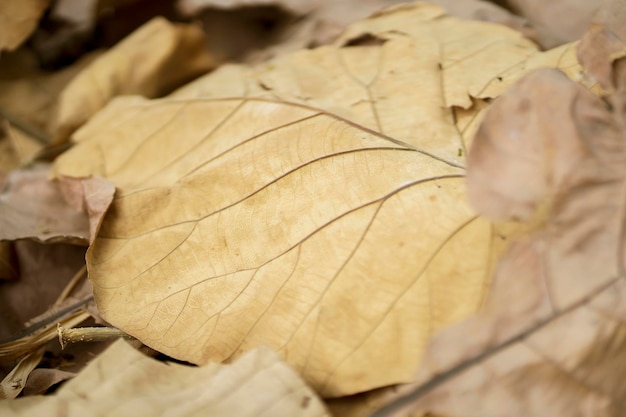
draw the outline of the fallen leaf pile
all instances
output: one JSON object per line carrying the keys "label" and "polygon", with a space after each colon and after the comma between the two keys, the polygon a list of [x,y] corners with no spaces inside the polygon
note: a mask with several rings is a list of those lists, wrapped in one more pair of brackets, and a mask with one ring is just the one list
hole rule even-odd
{"label": "fallen leaf pile", "polygon": [[[328,35],[329,4],[291,1],[281,5],[287,12],[304,18],[284,27],[275,45],[239,63],[225,63],[197,23],[170,23],[164,18],[153,18],[109,50],[88,55],[62,71],[47,74],[35,68],[25,49],[9,56],[5,72],[0,71],[0,109],[5,118],[0,201],[1,297],[6,300],[6,327],[0,329],[0,364],[6,376],[0,385],[2,415],[81,415],[91,412],[147,416],[166,410],[174,415],[381,416],[427,415],[466,416],[623,416],[626,387],[619,378],[624,367],[621,295],[623,288],[624,78],[620,4],[598,15],[580,43],[567,43],[543,52],[534,42],[544,33],[496,5],[475,0],[447,9],[427,3],[399,4],[342,28],[356,13],[337,19],[342,34]],[[34,309],[20,307],[25,293],[41,279],[30,263],[49,265],[45,299]],[[179,2],[178,7],[190,16],[225,6],[219,2]],[[131,341],[84,343],[106,334],[122,334]],[[294,49],[303,38],[318,39],[316,49]],[[17,102],[30,93],[43,113]],[[69,378],[55,393],[43,395],[49,388]],[[68,350],[59,352],[56,327]],[[291,31],[302,36],[289,42],[283,35]],[[19,66],[31,69],[20,78],[15,74]],[[64,329],[75,327],[75,336],[63,336]],[[103,17],[90,14],[89,26]],[[63,260],[65,249],[77,255]]]}

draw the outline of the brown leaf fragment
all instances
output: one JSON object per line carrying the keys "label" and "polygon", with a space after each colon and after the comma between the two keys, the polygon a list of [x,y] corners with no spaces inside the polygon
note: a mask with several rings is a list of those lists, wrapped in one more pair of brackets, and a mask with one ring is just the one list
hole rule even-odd
{"label": "brown leaf fragment", "polygon": [[150,417],[161,414],[166,409],[168,414],[184,417],[203,415],[219,417],[254,417],[264,414],[280,417],[323,417],[329,415],[315,393],[270,349],[261,348],[251,352],[230,365],[209,364],[202,367],[191,367],[174,363],[162,363],[146,357],[122,341],[118,341],[90,364],[74,379],[70,381],[52,396],[38,396],[8,401],[0,401],[0,412],[6,417],[24,417],[28,415],[51,417],[93,415],[94,409],[103,415]]}
{"label": "brown leaf fragment", "polygon": [[56,143],[66,140],[71,133],[115,96],[125,94],[140,94],[147,97],[155,97],[165,94],[215,66],[216,62],[205,50],[205,43],[202,30],[195,25],[173,24],[158,16],[142,26],[117,45],[96,60],[72,80],[59,97],[58,109],[53,128]]}
{"label": "brown leaf fragment", "polygon": [[593,80],[598,82],[606,91],[612,91],[617,88],[626,88],[626,70],[623,66],[617,73],[617,62],[626,56],[626,12],[626,4],[622,1],[610,1],[598,12],[592,21],[590,26],[582,38],[578,47],[577,55],[586,72]]}
{"label": "brown leaf fragment", "polygon": [[606,97],[610,106],[583,87],[574,83],[557,70],[544,69],[530,74],[497,100],[488,112],[474,142],[469,161],[468,182],[472,203],[487,215],[496,218],[515,216],[531,222],[535,209],[541,205],[540,225],[534,233],[512,245],[499,263],[487,304],[478,316],[439,333],[432,339],[415,385],[407,388],[411,392],[378,412],[375,416],[400,416],[411,410],[430,411],[448,416],[589,416],[618,417],[626,414],[626,386],[622,377],[626,369],[626,284],[624,280],[624,206],[626,177],[624,131],[624,94]]}
{"label": "brown leaf fragment", "polygon": [[94,238],[98,227],[113,197],[115,187],[105,179],[93,177],[80,179],[72,178],[63,178],[52,181],[48,179],[49,164],[39,163],[30,167],[13,171],[9,176],[8,181],[0,197],[0,240],[12,240],[28,238],[46,242],[60,242],[86,244]]}
{"label": "brown leaf fragment", "polygon": [[18,1],[4,1],[0,2],[0,51],[5,50],[11,51],[17,48],[32,32],[36,27],[42,14],[48,6],[50,0],[22,0]]}
{"label": "brown leaf fragment", "polygon": [[0,280],[12,280],[18,277],[18,271],[16,259],[15,252],[12,242],[0,242]]}
{"label": "brown leaf fragment", "polygon": [[28,320],[45,312],[55,300],[72,277],[84,265],[85,247],[63,244],[49,244],[43,245],[33,241],[21,240],[13,243],[18,269],[20,274],[19,279],[0,283],[0,315],[3,319],[0,323],[0,339],[4,339],[17,333]]}
{"label": "brown leaf fragment", "polygon": [[596,1],[580,0],[553,0],[549,1],[537,0],[501,0],[497,2],[502,4],[516,14],[525,18],[532,24],[535,29],[539,42],[544,49],[553,48],[568,42],[576,41],[582,36],[597,10],[601,7],[605,0]]}
{"label": "brown leaf fragment", "polygon": [[45,393],[52,387],[62,382],[75,377],[76,373],[56,369],[44,368],[36,368],[29,375],[23,390],[23,395],[25,396],[40,395]]}

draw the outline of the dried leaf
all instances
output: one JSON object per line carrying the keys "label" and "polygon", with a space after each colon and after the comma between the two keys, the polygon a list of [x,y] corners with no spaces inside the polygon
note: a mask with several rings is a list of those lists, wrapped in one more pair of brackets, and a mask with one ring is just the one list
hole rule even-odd
{"label": "dried leaf", "polygon": [[[343,395],[407,379],[419,360],[421,347],[431,331],[473,312],[481,302],[485,275],[490,259],[491,225],[477,219],[465,204],[462,168],[315,109],[288,104],[254,100],[140,101],[133,99],[114,102],[75,135],[82,142],[57,160],[56,169],[66,175],[82,175],[95,168],[116,184],[120,191],[87,258],[98,306],[105,319],[159,351],[196,363],[228,359],[263,343],[275,347],[310,383],[326,395]],[[392,357],[385,352],[391,339],[398,350]],[[369,294],[379,294],[374,303]]]}
{"label": "dried leaf", "polygon": [[60,71],[49,73],[33,71],[28,72],[26,64],[17,65],[16,71],[26,72],[27,76],[0,80],[0,113],[11,122],[13,134],[18,130],[28,134],[32,137],[36,138],[43,144],[48,144],[53,133],[51,125],[57,108],[59,95],[72,79],[97,57],[99,53],[95,52],[85,56],[70,66]]}
{"label": "dried leaf", "polygon": [[114,188],[111,183],[101,178],[70,178],[53,181],[48,180],[49,164],[37,164],[32,167],[16,170],[10,174],[4,190],[0,196],[0,240],[12,240],[28,238],[45,242],[88,243],[94,238],[102,218],[113,198]]}
{"label": "dried leaf", "polygon": [[623,24],[626,17],[626,5],[621,1],[609,1],[598,13],[592,21],[589,29],[582,38],[578,50],[578,58],[588,74],[606,90],[611,91],[619,87],[626,87],[624,68],[618,71],[615,64],[616,61],[626,56],[626,31]]}
{"label": "dried leaf", "polygon": [[36,368],[30,374],[23,391],[23,396],[28,396],[45,394],[50,388],[62,382],[75,377],[77,373],[64,371],[56,369]]}
{"label": "dried leaf", "polygon": [[11,51],[17,48],[32,32],[36,27],[41,16],[49,4],[49,0],[23,0],[19,1],[2,1],[0,5],[0,51],[5,50]]}
{"label": "dried leaf", "polygon": [[499,3],[503,3],[517,14],[529,20],[537,32],[539,43],[545,48],[553,48],[568,42],[576,41],[584,34],[596,11],[601,7],[605,0],[598,1],[578,0],[553,0],[549,2],[538,0],[504,0]]}
{"label": "dried leaf", "polygon": [[20,331],[28,320],[44,312],[56,299],[73,275],[84,265],[85,249],[74,245],[60,244],[43,245],[30,241],[18,241],[14,244],[20,275],[18,280],[0,283],[0,315],[3,319],[0,323],[0,340],[10,336]]}
{"label": "dried leaf", "polygon": [[141,94],[147,97],[154,97],[168,93],[175,88],[212,68],[216,64],[204,49],[204,40],[201,29],[192,25],[172,24],[161,18],[154,18],[96,60],[78,75],[71,82],[60,95],[57,115],[53,129],[57,143],[66,139],[77,128],[115,96],[123,94]]}
{"label": "dried leaf", "polygon": [[626,335],[622,324],[626,318],[624,303],[624,213],[623,209],[626,147],[623,140],[625,97],[623,93],[608,97],[611,107],[607,108],[601,99],[555,70],[546,69],[531,73],[495,103],[486,116],[471,151],[468,178],[471,200],[485,214],[495,217],[518,216],[525,219],[537,218],[546,225],[530,236],[514,244],[499,264],[487,304],[480,315],[435,336],[428,350],[417,384],[410,394],[380,412],[377,416],[405,415],[405,411],[416,409],[454,416],[478,415],[483,416],[623,416],[626,412],[626,386],[620,377],[626,369]]}
{"label": "dried leaf", "polygon": [[79,376],[67,383],[55,395],[44,397],[31,397],[8,401],[0,401],[0,410],[5,417],[37,415],[43,417],[77,416],[92,415],[95,409],[102,414],[121,416],[150,417],[160,414],[163,410],[180,417],[207,415],[218,417],[241,416],[256,416],[269,412],[272,416],[283,417],[329,416],[322,404],[311,389],[269,349],[259,349],[249,353],[231,365],[212,364],[198,368],[171,363],[165,364],[145,357],[122,341],[118,341],[89,365]]}

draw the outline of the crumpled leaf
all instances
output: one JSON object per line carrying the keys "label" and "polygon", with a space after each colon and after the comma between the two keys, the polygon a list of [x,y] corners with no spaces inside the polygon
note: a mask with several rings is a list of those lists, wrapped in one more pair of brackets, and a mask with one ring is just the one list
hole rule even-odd
{"label": "crumpled leaf", "polygon": [[617,69],[617,62],[626,56],[626,31],[623,24],[626,17],[626,5],[621,1],[607,1],[605,7],[601,8],[592,21],[589,28],[582,38],[578,50],[578,58],[586,70],[586,74],[599,83],[605,90],[610,91],[621,87],[623,90],[626,86],[624,62],[621,69]]}
{"label": "crumpled leaf", "polygon": [[157,17],[142,26],[113,48],[101,56],[75,77],[60,95],[54,129],[57,143],[64,141],[77,128],[115,96],[123,94],[141,94],[147,97],[154,97],[168,93],[175,88],[212,68],[216,64],[204,49],[204,39],[201,29],[193,25],[171,24],[164,19]]}
{"label": "crumpled leaf", "polygon": [[[518,33],[499,25],[462,20],[445,15],[444,9],[426,3],[397,6],[350,26],[334,45],[301,51],[280,57],[259,66],[227,65],[188,84],[171,95],[177,99],[196,98],[263,97],[311,105],[341,116],[361,125],[430,151],[438,156],[454,163],[464,164],[466,153],[481,116],[479,110],[487,107],[487,102],[504,91],[530,69],[545,66],[561,68],[573,77],[578,77],[581,70],[577,62],[573,44],[547,52],[538,52],[536,45]],[[359,41],[369,36],[379,40],[372,45],[359,45]]]}
{"label": "crumpled leaf", "polygon": [[513,244],[500,261],[487,304],[478,316],[436,335],[430,345],[415,387],[405,397],[379,412],[376,416],[406,415],[407,411],[417,409],[452,416],[615,416],[625,415],[626,385],[621,377],[626,369],[626,341],[623,323],[626,318],[624,270],[624,213],[623,209],[626,147],[623,139],[626,96],[623,92],[607,97],[609,108],[601,99],[555,70],[545,69],[530,74],[496,102],[485,117],[470,154],[468,180],[472,203],[482,212],[494,218],[518,217],[538,225],[535,233]]}
{"label": "crumpled leaf", "polygon": [[36,27],[41,16],[49,4],[49,0],[23,0],[19,1],[3,1],[0,5],[0,50],[7,50],[11,51],[17,48],[32,32]]}
{"label": "crumpled leaf", "polygon": [[28,238],[46,242],[60,242],[86,244],[94,239],[99,225],[113,198],[115,190],[113,185],[105,179],[96,177],[84,178],[64,178],[54,181],[48,179],[50,164],[40,163],[27,168],[12,171],[0,196],[0,240],[12,240]]}
{"label": "crumpled leaf", "polygon": [[74,379],[68,382],[55,395],[44,397],[37,396],[8,401],[0,401],[0,410],[3,416],[12,417],[37,415],[43,417],[94,415],[94,410],[101,414],[121,416],[146,417],[162,414],[163,410],[180,417],[203,415],[219,416],[256,416],[266,413],[279,417],[329,416],[313,391],[273,352],[266,348],[250,352],[231,365],[211,364],[198,368],[171,363],[162,363],[144,356],[122,341],[118,341],[96,359]]}
{"label": "crumpled leaf", "polygon": [[[462,168],[318,110],[290,104],[256,100],[147,101],[132,99],[115,101],[76,134],[79,144],[56,161],[56,171],[65,175],[83,175],[95,169],[115,183],[119,192],[87,257],[98,308],[106,320],[149,345],[172,356],[197,363],[224,360],[264,343],[276,348],[318,391],[335,396],[406,380],[419,361],[421,348],[431,331],[463,317],[480,305],[491,255],[492,226],[477,219],[464,202],[464,181]],[[395,355],[387,355],[389,341],[394,340]]]}

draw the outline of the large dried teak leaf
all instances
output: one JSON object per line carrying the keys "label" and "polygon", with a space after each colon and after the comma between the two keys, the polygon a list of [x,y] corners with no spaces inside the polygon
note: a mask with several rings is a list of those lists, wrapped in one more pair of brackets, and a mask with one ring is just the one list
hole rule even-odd
{"label": "large dried teak leaf", "polygon": [[626,177],[625,114],[626,95],[621,92],[602,100],[558,71],[545,69],[531,74],[498,100],[488,113],[477,135],[470,156],[468,174],[470,197],[480,211],[494,218],[519,217],[540,227],[535,234],[514,244],[500,262],[487,305],[479,316],[435,336],[426,356],[417,387],[407,396],[377,415],[403,415],[409,409],[427,410],[448,416],[589,416],[616,417],[626,415],[626,385],[622,377],[626,368],[624,252],[624,185]]}
{"label": "large dried teak leaf", "polygon": [[315,393],[273,352],[266,348],[250,352],[231,365],[211,364],[197,368],[171,363],[162,363],[144,356],[122,341],[118,341],[96,359],[77,377],[65,385],[54,395],[46,397],[35,396],[9,401],[0,401],[0,411],[3,416],[12,417],[40,416],[47,417],[102,415],[149,417],[162,414],[165,409],[169,415],[188,417],[201,415],[221,417],[251,417],[265,414],[280,417],[323,417],[329,415]]}
{"label": "large dried teak leaf", "polygon": [[547,52],[538,52],[537,46],[518,33],[500,25],[463,20],[447,16],[442,8],[426,4],[398,6],[351,26],[333,45],[286,55],[259,66],[227,65],[187,85],[171,96],[179,98],[263,97],[311,105],[342,116],[361,125],[430,151],[447,160],[462,164],[479,119],[479,112],[491,98],[498,96],[530,69],[545,66],[561,68],[575,78],[580,71],[572,44]]}
{"label": "large dried teak leaf", "polygon": [[[419,360],[421,348],[431,331],[473,312],[481,302],[491,251],[492,232],[489,223],[477,219],[464,201],[463,168],[323,112],[297,105],[260,100],[137,101],[133,99],[116,101],[75,134],[81,143],[57,160],[57,171],[67,175],[83,175],[95,169],[120,189],[87,261],[99,308],[105,319],[160,351],[197,363],[228,359],[264,342],[274,347],[321,392],[338,396],[408,379]],[[389,340],[394,340],[395,354],[388,355]]]}

